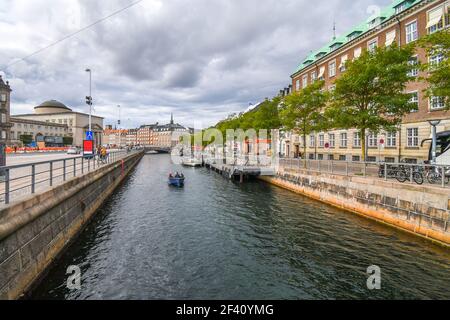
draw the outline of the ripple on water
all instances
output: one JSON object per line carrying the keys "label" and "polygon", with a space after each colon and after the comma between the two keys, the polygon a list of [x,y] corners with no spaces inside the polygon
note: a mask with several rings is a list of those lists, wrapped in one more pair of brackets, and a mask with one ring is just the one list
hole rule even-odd
{"label": "ripple on water", "polygon": [[[57,263],[34,293],[33,298],[82,299],[340,299],[375,299],[450,298],[448,283],[450,276],[450,253],[423,240],[287,191],[258,182],[252,182],[241,185],[233,183],[206,169],[184,170],[187,179],[184,190],[167,187],[166,176],[169,171],[183,171],[179,167],[171,165],[167,156],[145,156],[128,180],[110,197],[86,229]],[[82,290],[69,292],[65,286],[65,273],[67,265],[78,264],[83,272]],[[375,292],[366,289],[367,267],[376,264],[382,269],[382,290]]]}

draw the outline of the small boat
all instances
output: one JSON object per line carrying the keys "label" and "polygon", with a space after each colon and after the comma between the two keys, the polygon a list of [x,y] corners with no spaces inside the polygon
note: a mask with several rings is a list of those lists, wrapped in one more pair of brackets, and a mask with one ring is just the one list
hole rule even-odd
{"label": "small boat", "polygon": [[184,185],[184,183],[185,179],[184,176],[178,177],[173,176],[169,176],[168,180],[168,184],[172,186],[181,187],[185,186]]}
{"label": "small boat", "polygon": [[201,167],[202,165],[202,161],[194,158],[185,158],[182,160],[182,164],[183,166],[194,167]]}

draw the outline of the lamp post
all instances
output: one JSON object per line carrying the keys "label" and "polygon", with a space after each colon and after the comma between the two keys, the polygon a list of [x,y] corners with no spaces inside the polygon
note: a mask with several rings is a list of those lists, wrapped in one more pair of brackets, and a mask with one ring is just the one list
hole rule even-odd
{"label": "lamp post", "polygon": [[428,120],[428,121],[432,127],[432,164],[435,164],[436,162],[436,155],[437,137],[437,133],[436,126],[440,124],[441,120]]}
{"label": "lamp post", "polygon": [[92,131],[92,103],[93,105],[92,96],[92,73],[91,69],[87,68],[89,69],[84,70],[89,73],[89,95],[90,96],[86,97],[86,102],[89,106],[89,131]]}
{"label": "lamp post", "polygon": [[120,130],[121,122],[121,107],[120,105],[116,106],[118,107],[119,113],[118,125],[118,129]]}

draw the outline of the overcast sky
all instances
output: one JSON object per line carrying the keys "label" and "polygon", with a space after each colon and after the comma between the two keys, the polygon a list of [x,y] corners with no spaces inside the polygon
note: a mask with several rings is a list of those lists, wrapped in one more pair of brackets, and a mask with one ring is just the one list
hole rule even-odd
{"label": "overcast sky", "polygon": [[392,0],[152,0],[145,0],[137,5],[30,58],[8,67],[12,63],[130,4],[136,0],[0,0],[0,72],[12,85],[12,114],[33,112],[33,107],[46,100],[56,99],[78,111],[87,112],[84,96],[88,95],[88,75],[84,70],[88,67],[93,70],[93,94],[96,114],[105,117],[105,125],[117,121],[119,113],[117,105],[121,105],[123,126],[131,127],[146,123],[168,122],[172,111],[177,122],[191,126],[200,119],[204,126],[212,125],[229,114],[245,110],[249,105],[273,96],[290,82],[290,76],[304,57],[312,50],[317,49],[332,39],[333,20],[336,20],[338,35],[370,16],[375,7],[388,5]]}

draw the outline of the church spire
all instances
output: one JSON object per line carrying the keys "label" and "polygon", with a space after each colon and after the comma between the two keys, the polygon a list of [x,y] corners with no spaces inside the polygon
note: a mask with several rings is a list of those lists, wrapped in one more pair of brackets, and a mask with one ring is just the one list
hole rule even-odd
{"label": "church spire", "polygon": [[174,122],[173,113],[171,113],[171,119],[170,124],[172,124],[173,126]]}

